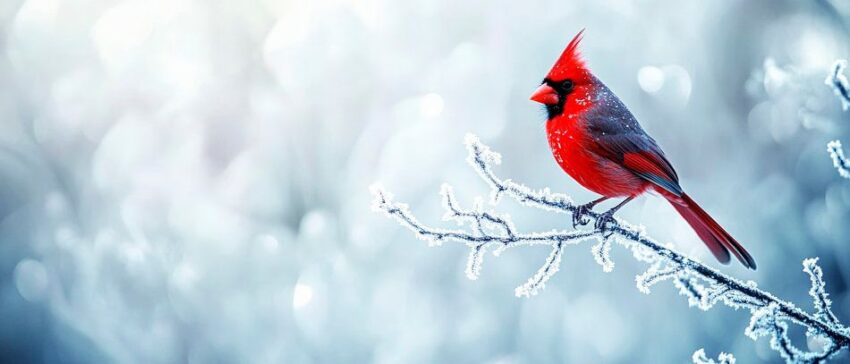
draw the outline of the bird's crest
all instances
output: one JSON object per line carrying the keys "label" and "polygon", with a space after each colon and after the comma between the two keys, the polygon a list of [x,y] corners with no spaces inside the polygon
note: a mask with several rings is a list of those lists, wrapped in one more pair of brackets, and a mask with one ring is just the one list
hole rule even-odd
{"label": "bird's crest", "polygon": [[546,77],[552,80],[562,80],[568,78],[580,76],[579,73],[584,73],[585,69],[584,59],[582,59],[578,48],[583,36],[584,30],[583,28],[570,42],[565,49]]}

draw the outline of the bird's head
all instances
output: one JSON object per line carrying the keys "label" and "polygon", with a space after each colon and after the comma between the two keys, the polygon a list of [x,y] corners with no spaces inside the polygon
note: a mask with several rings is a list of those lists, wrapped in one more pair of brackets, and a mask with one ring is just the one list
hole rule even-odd
{"label": "bird's head", "polygon": [[580,107],[587,103],[586,99],[594,80],[581,57],[578,47],[581,41],[584,30],[581,30],[570,42],[536,91],[531,95],[530,99],[545,105],[550,119],[560,115],[566,110],[572,110]]}

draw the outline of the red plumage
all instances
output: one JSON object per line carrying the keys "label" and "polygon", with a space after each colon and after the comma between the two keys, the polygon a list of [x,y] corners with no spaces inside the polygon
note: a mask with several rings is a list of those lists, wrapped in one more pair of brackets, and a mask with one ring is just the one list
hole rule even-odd
{"label": "red plumage", "polygon": [[584,187],[603,196],[579,209],[592,208],[595,204],[609,198],[626,197],[625,201],[602,215],[597,227],[601,228],[617,209],[635,197],[647,191],[654,191],[665,197],[688,223],[720,262],[727,263],[730,259],[730,251],[746,268],[755,269],[756,265],[750,254],[681,189],[677,174],[659,146],[642,128],[627,108],[585,65],[578,48],[583,30],[570,42],[531,99],[545,104],[549,119],[546,125],[548,140],[555,159],[562,169]]}

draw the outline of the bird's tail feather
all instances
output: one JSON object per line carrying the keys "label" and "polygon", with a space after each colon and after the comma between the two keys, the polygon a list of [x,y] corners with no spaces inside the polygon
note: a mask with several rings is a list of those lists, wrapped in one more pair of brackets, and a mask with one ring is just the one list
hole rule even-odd
{"label": "bird's tail feather", "polygon": [[730,251],[745,267],[755,270],[757,265],[751,255],[726,231],[710,216],[686,194],[682,194],[680,201],[670,200],[673,206],[695,231],[700,238],[708,247],[715,257],[723,264],[727,264],[730,259]]}

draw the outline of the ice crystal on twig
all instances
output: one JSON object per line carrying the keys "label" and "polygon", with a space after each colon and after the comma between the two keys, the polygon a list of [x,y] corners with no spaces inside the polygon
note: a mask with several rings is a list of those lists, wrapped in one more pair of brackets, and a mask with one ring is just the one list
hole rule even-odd
{"label": "ice crystal on twig", "polygon": [[[847,66],[847,60],[836,60],[833,66],[833,71],[826,77],[825,84],[832,88],[837,96],[841,101],[842,109],[846,111],[850,106],[850,83],[844,74],[844,70]],[[834,166],[842,177],[850,179],[850,162],[846,158],[840,140],[835,140],[827,143],[827,148],[833,162]]]}
{"label": "ice crystal on twig", "polygon": [[846,111],[850,106],[850,83],[843,73],[844,70],[847,66],[847,60],[836,60],[832,68],[832,72],[827,77],[825,81],[826,85],[830,86],[841,101],[842,109]]}
{"label": "ice crystal on twig", "polygon": [[832,159],[834,167],[836,168],[839,173],[839,175],[845,178],[850,178],[850,162],[846,159],[840,140],[835,140],[828,143],[827,146],[828,151]]}
{"label": "ice crystal on twig", "polygon": [[[648,295],[652,286],[669,279],[687,299],[690,305],[706,311],[718,303],[737,309],[748,309],[753,317],[744,333],[753,340],[767,336],[772,346],[788,363],[820,363],[850,345],[850,332],[833,314],[817,258],[803,261],[803,270],[810,276],[811,286],[809,291],[814,303],[815,313],[811,314],[758,288],[755,282],[744,282],[723,274],[648,237],[643,229],[618,220],[607,225],[603,231],[579,229],[542,232],[519,232],[507,214],[498,214],[486,208],[479,197],[468,211],[458,204],[450,186],[444,184],[440,192],[446,212],[443,219],[456,222],[461,229],[452,230],[428,226],[416,219],[406,204],[396,202],[380,185],[373,185],[372,190],[374,197],[373,208],[391,217],[433,246],[446,241],[460,242],[470,249],[466,271],[467,278],[476,279],[480,274],[486,252],[489,248],[496,255],[509,248],[530,245],[548,246],[551,251],[537,272],[515,290],[516,296],[526,297],[538,294],[554,274],[560,269],[561,259],[568,245],[574,245],[594,238],[599,242],[591,248],[594,258],[606,272],[613,271],[614,263],[609,254],[614,243],[630,251],[635,259],[648,264],[647,270],[635,277],[636,287]],[[492,167],[500,163],[501,157],[471,134],[466,137],[469,164],[491,188],[490,207],[496,206],[503,197],[509,197],[528,207],[546,211],[570,214],[576,213],[577,207],[568,196],[545,189],[536,190],[495,175]],[[825,343],[822,351],[812,351],[796,348],[787,336],[789,322],[805,328],[808,336]],[[707,359],[703,350],[698,350],[693,357],[695,363],[734,363],[734,357],[722,353],[717,360]],[[601,214],[581,209],[582,218],[594,222]]]}
{"label": "ice crystal on twig", "polygon": [[611,239],[602,237],[604,238],[599,238],[599,242],[591,248],[592,253],[596,262],[601,266],[604,272],[609,272],[613,271],[614,263],[610,256],[611,246]]}
{"label": "ice crystal on twig", "polygon": [[700,349],[693,353],[692,359],[694,364],[736,364],[736,359],[732,354],[726,353],[721,352],[716,360],[707,357],[705,353],[704,349]]}
{"label": "ice crystal on twig", "polygon": [[825,289],[825,285],[821,268],[817,264],[818,258],[810,258],[803,261],[803,271],[807,273],[810,278],[811,286],[809,293],[813,300],[816,311],[816,317],[832,324],[837,324],[838,320],[831,310],[831,302]]}

